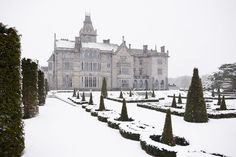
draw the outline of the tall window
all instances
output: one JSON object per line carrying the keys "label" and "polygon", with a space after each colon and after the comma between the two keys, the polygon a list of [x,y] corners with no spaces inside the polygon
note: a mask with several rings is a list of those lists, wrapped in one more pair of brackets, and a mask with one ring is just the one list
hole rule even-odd
{"label": "tall window", "polygon": [[93,87],[96,87],[96,77],[93,77]]}
{"label": "tall window", "polygon": [[85,87],[88,87],[88,77],[85,77]]}
{"label": "tall window", "polygon": [[83,70],[83,61],[82,63],[82,72]]}
{"label": "tall window", "polygon": [[66,70],[70,70],[70,63],[68,62],[64,62],[64,69]]}
{"label": "tall window", "polygon": [[89,77],[89,87],[92,87],[92,77]]}

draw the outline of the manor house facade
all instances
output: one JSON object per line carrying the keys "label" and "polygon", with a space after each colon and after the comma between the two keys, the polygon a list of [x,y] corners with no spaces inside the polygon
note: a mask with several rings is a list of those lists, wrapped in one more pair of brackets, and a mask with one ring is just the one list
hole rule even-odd
{"label": "manor house facade", "polygon": [[100,90],[102,83],[102,79],[105,78],[107,82],[107,87],[109,90],[116,89],[159,89],[159,90],[168,88],[168,61],[169,53],[166,51],[164,46],[162,46],[160,51],[149,49],[147,45],[143,45],[142,49],[131,48],[131,44],[127,45],[123,37],[121,44],[112,44],[109,39],[105,40],[102,42],[97,42],[97,32],[93,27],[90,15],[85,15],[85,20],[77,38],[75,36],[75,40],[61,39],[56,39],[56,35],[54,35],[54,50],[48,61],[48,68],[47,77],[50,89],[55,89],[59,90],[64,89],[70,89],[77,88],[83,90]]}

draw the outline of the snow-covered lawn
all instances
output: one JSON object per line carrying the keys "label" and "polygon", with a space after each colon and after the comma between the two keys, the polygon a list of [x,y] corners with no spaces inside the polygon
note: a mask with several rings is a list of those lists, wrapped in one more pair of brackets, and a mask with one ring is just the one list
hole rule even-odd
{"label": "snow-covered lawn", "polygon": [[[97,117],[93,117],[79,105],[73,106],[57,99],[53,98],[47,98],[45,106],[40,107],[40,114],[36,117],[31,119],[25,120],[25,133],[26,145],[24,157],[43,157],[52,156],[63,157],[84,156],[88,157],[92,156],[115,157],[124,157],[128,156],[137,157],[142,157],[149,156],[141,148],[139,142],[125,139],[120,135],[119,131],[108,127],[106,123],[98,122]],[[185,122],[182,117],[172,115],[173,134],[184,137],[190,142],[190,147],[194,150],[198,151],[203,150],[209,153],[218,153],[230,156],[236,156],[236,118],[228,119],[210,119],[208,123],[197,124]],[[142,122],[156,127],[158,133],[162,131],[164,125],[165,115],[164,113],[138,107],[137,107],[136,103],[127,103],[127,107],[129,116]],[[106,109],[112,109],[120,113],[122,105],[122,103],[116,102],[110,100],[104,99]],[[71,102],[68,98],[73,94],[71,93],[56,93],[57,96],[66,101]],[[94,103],[99,104],[100,92],[93,92]],[[169,91],[159,91],[155,94],[161,97],[165,97],[169,94]],[[163,100],[167,103],[171,103],[171,98]],[[108,92],[119,95],[119,91],[117,92]],[[183,155],[178,154],[179,157],[182,157]],[[86,96],[86,100],[90,99]]]}

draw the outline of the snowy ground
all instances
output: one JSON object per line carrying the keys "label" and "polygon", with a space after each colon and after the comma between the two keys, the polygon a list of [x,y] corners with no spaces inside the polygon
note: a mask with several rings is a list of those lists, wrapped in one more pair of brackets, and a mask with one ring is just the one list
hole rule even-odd
{"label": "snowy ground", "polygon": [[[106,123],[99,122],[96,117],[93,117],[88,113],[79,105],[74,106],[54,98],[47,98],[45,106],[40,107],[40,114],[36,117],[31,119],[25,120],[25,133],[26,145],[24,157],[49,157],[53,156],[62,157],[84,156],[89,157],[96,156],[111,157],[109,156],[118,157],[126,156],[135,157],[142,157],[149,156],[141,148],[139,142],[125,139],[119,133],[119,131],[109,128]],[[173,133],[178,136],[182,136],[189,140],[192,148],[197,151],[203,150],[209,153],[218,153],[230,156],[236,156],[236,118],[230,119],[212,119],[207,123],[198,124],[185,122],[182,117],[172,115]],[[162,131],[164,123],[165,114],[163,113],[138,107],[137,108],[136,103],[127,103],[128,115],[135,119],[151,125]],[[122,103],[104,99],[106,108],[112,109],[120,112]],[[56,95],[66,101],[70,102],[67,98],[73,94],[71,93],[57,93]],[[172,91],[159,91],[155,94],[163,98],[172,93]],[[99,100],[100,92],[93,92],[94,102],[98,104]],[[114,95],[119,95],[119,92],[108,92]],[[171,102],[171,98],[165,100],[165,104]],[[235,100],[229,103],[236,106],[236,102]],[[90,98],[86,97],[86,101]]]}

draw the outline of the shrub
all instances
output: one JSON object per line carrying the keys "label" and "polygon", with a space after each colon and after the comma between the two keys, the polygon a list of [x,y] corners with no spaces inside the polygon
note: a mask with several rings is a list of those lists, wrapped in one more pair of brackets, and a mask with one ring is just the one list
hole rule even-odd
{"label": "shrub", "polygon": [[39,105],[44,105],[45,103],[45,92],[44,77],[44,73],[40,70],[38,70],[38,95]]}
{"label": "shrub", "polygon": [[102,94],[104,98],[106,98],[108,94],[107,93],[107,85],[105,77],[103,79],[102,85],[101,94]]}
{"label": "shrub", "polygon": [[20,36],[14,28],[5,28],[7,27],[0,22],[0,74],[1,72],[0,79],[0,157],[21,157],[24,147],[24,138],[22,117],[21,100],[21,94],[20,71],[20,54],[21,56]]}
{"label": "shrub", "polygon": [[85,93],[83,91],[82,96],[82,101],[86,101],[85,98]]}
{"label": "shrub", "polygon": [[220,110],[227,110],[226,104],[225,101],[225,97],[223,95],[222,100],[222,101],[220,105]]}
{"label": "shrub", "polygon": [[168,109],[166,114],[165,123],[163,131],[161,138],[161,142],[168,145],[173,146],[175,145],[175,141],[173,136],[172,129],[171,114],[170,109]]}
{"label": "shrub", "polygon": [[120,93],[119,98],[123,98],[123,94],[121,90]]}
{"label": "shrub", "polygon": [[90,97],[88,105],[89,103],[89,105],[93,105],[93,99],[92,92],[90,92]]}
{"label": "shrub", "polygon": [[207,114],[205,101],[203,95],[202,84],[198,74],[198,69],[196,68],[194,68],[193,76],[192,79],[191,84],[188,91],[187,100],[184,117],[184,120],[190,122],[207,122],[208,120],[208,116]]}
{"label": "shrub", "polygon": [[182,98],[180,93],[179,92],[178,100],[178,104],[182,104]]}
{"label": "shrub", "polygon": [[175,94],[174,94],[171,107],[177,108],[175,107],[177,107],[176,102]]}
{"label": "shrub", "polygon": [[155,97],[155,92],[153,88],[152,93],[152,97]]}

